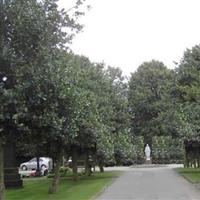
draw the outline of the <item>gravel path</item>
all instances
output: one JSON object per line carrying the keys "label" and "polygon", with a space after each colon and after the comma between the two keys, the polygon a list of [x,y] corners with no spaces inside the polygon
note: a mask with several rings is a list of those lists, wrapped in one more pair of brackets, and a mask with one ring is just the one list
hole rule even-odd
{"label": "gravel path", "polygon": [[192,184],[188,183],[185,179],[179,176],[171,167],[168,166],[164,167],[160,167],[156,168],[154,167],[150,168],[144,167],[146,168],[124,168],[124,172],[122,176],[121,176],[112,184],[107,188],[104,191],[101,195],[96,198],[96,200],[200,200],[200,192]]}

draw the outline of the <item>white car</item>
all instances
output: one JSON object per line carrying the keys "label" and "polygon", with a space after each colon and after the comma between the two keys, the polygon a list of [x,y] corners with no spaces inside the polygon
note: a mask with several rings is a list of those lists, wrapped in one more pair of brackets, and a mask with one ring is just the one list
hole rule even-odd
{"label": "white car", "polygon": [[[53,169],[53,163],[51,158],[45,157],[40,157],[39,160],[39,165],[41,170],[45,169],[49,169],[47,170],[50,171]],[[36,157],[32,159],[27,162],[23,163],[20,165],[20,169],[25,170],[33,170],[37,169],[37,159]]]}

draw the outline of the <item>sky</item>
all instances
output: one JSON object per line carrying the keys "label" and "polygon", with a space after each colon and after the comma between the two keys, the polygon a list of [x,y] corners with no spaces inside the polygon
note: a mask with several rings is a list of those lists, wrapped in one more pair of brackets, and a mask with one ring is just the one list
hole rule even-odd
{"label": "sky", "polygon": [[[174,68],[175,66],[174,62],[178,63],[183,56],[184,50],[200,43],[200,27],[199,23],[200,17],[200,11],[199,13],[200,4],[200,0],[87,0],[87,2],[93,8],[86,12],[86,15],[79,21],[85,25],[83,31],[76,36],[71,47],[76,54],[88,56],[92,62],[103,62],[108,65],[121,68],[126,76],[133,72],[145,61],[150,61],[153,59],[161,61],[169,68]],[[67,9],[73,0],[59,0],[60,6]]]}

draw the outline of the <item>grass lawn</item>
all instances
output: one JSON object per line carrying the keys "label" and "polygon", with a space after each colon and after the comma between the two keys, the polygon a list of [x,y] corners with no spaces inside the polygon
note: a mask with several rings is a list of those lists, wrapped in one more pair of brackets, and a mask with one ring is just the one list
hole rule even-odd
{"label": "grass lawn", "polygon": [[200,168],[180,168],[176,169],[177,172],[183,176],[188,180],[193,183],[200,183]]}
{"label": "grass lawn", "polygon": [[89,177],[82,176],[79,181],[75,182],[71,180],[72,179],[68,177],[66,178],[62,178],[57,192],[58,193],[49,195],[48,192],[48,187],[51,182],[52,179],[42,178],[36,179],[38,178],[32,179],[25,179],[24,182],[24,188],[20,189],[10,189],[6,190],[6,200],[87,200],[91,198],[96,194],[107,184],[114,178],[118,177],[120,174],[120,172],[114,171],[111,172],[97,173],[96,173]]}

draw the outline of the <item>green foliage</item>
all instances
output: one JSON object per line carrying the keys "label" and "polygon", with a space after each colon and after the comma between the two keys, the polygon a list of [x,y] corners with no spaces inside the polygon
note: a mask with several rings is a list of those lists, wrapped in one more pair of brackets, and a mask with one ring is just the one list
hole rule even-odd
{"label": "green foliage", "polygon": [[187,119],[186,110],[185,112],[186,107],[181,104],[177,97],[179,93],[177,91],[177,84],[178,74],[168,69],[160,62],[152,60],[154,61],[144,63],[138,68],[137,72],[133,73],[129,82],[129,102],[132,118],[131,122],[132,134],[135,135],[144,136],[145,143],[149,143],[152,148],[153,162],[158,163],[172,163],[181,162],[183,159],[183,138],[190,134],[193,130],[194,126],[190,124]]}
{"label": "green foliage", "polygon": [[[59,171],[60,177],[67,177],[72,176],[72,172],[70,168],[68,167],[61,167]],[[53,172],[51,173],[50,173],[46,176],[49,178],[53,178],[55,176]]]}
{"label": "green foliage", "polygon": [[198,45],[196,46],[195,46],[191,49],[186,50],[182,59],[179,66],[176,71],[177,73],[177,83],[176,94],[178,94],[176,99],[179,104],[181,104],[182,108],[182,115],[183,113],[185,123],[187,123],[188,131],[188,133],[184,136],[187,137],[192,137],[190,138],[198,137],[200,128],[199,123],[200,125],[200,119],[199,114],[200,108],[199,104],[200,100],[200,70],[199,66],[200,62],[199,60],[200,54],[200,46]]}
{"label": "green foliage", "polygon": [[130,134],[127,133],[129,132],[120,132],[115,138],[115,156],[116,164],[119,165],[129,165],[133,164],[134,154],[134,146],[132,142],[132,138]]}
{"label": "green foliage", "polygon": [[135,136],[135,138],[134,136],[132,140],[133,146],[133,157],[134,161],[133,159],[134,164],[143,164],[144,162],[144,140],[143,136]]}
{"label": "green foliage", "polygon": [[109,134],[109,128],[103,125],[102,125],[101,129],[101,133],[99,139],[98,137],[97,147],[97,151],[96,155],[98,164],[107,165],[115,165],[114,150],[114,141],[113,137]]}
{"label": "green foliage", "polygon": [[129,83],[129,102],[132,120],[131,121],[132,133],[136,135],[140,135],[144,136],[145,142],[151,144],[151,137],[154,135],[158,135],[169,134],[168,132],[164,133],[162,129],[163,122],[161,117],[162,113],[167,111],[171,105],[168,100],[169,98],[169,89],[173,82],[173,74],[170,70],[165,67],[163,63],[156,61],[152,60],[151,62],[146,62],[141,65],[136,72],[132,74]]}
{"label": "green foliage", "polygon": [[178,163],[182,163],[183,161],[183,141],[180,139],[176,139],[172,138],[169,136],[154,136],[152,140],[152,150],[153,162],[156,163],[161,164]]}
{"label": "green foliage", "polygon": [[[57,0],[52,0],[38,1],[34,0],[26,1],[22,0],[11,1],[0,1],[0,73],[0,93],[2,97],[1,101],[0,116],[1,123],[0,130],[0,140],[6,142],[16,141],[25,143],[36,144],[35,153],[42,154],[41,149],[49,149],[45,153],[55,158],[58,154],[55,152],[60,151],[68,145],[71,138],[73,138],[77,131],[69,132],[73,126],[74,114],[76,104],[74,104],[75,91],[74,86],[68,90],[69,83],[67,78],[69,73],[63,66],[67,52],[66,50],[74,35],[80,31],[82,26],[77,21],[78,16],[82,13],[76,11],[83,1],[78,1],[73,9],[71,17],[64,9],[58,9]],[[19,138],[16,133],[21,133]],[[5,76],[7,80],[2,80]]]}
{"label": "green foliage", "polygon": [[[57,69],[60,64],[60,58],[59,51],[66,48],[66,44],[71,41],[75,32],[79,31],[81,27],[76,20],[68,15],[65,10],[59,10],[57,5],[56,0],[38,1],[33,0],[29,1],[4,1],[2,2],[0,30],[1,30],[0,37],[0,70],[1,86],[0,91],[1,95],[6,97],[1,99],[6,103],[1,102],[1,118],[2,122],[1,131],[1,137],[9,135],[5,131],[8,123],[13,125],[12,131],[10,126],[10,132],[24,131],[27,133],[27,127],[30,133],[35,132],[33,138],[36,138],[36,134],[42,135],[41,133],[59,132],[63,124],[63,118],[56,114],[58,109],[57,100],[62,92],[60,92],[59,80],[61,80],[61,71]],[[7,77],[6,83],[2,83],[2,77]],[[65,27],[70,28],[72,32],[66,32]],[[8,106],[10,109],[7,113]]]}
{"label": "green foliage", "polygon": [[182,138],[175,138],[171,140],[170,147],[170,162],[173,163],[183,163],[184,159],[184,146]]}

